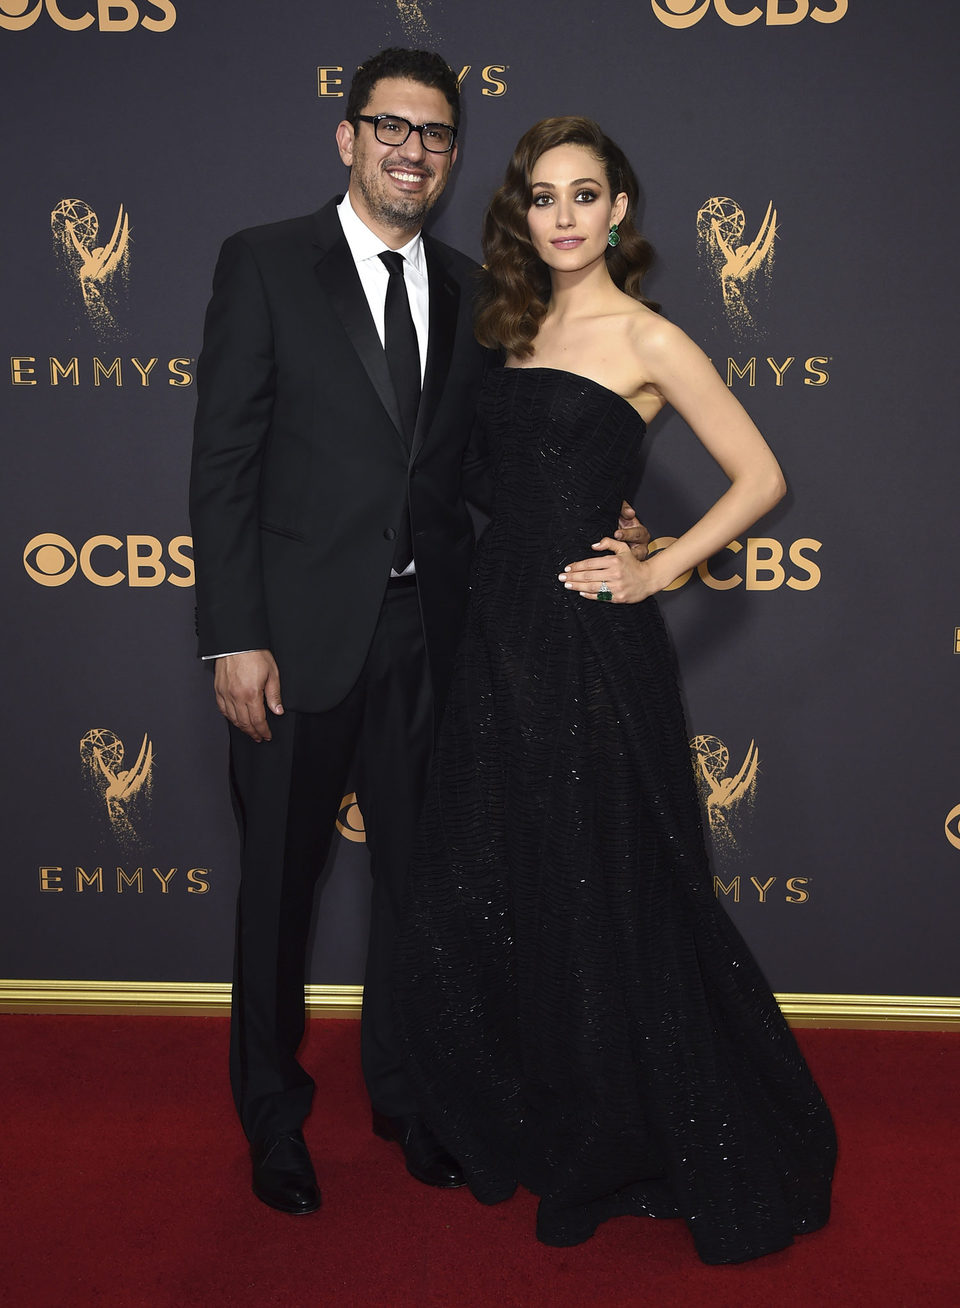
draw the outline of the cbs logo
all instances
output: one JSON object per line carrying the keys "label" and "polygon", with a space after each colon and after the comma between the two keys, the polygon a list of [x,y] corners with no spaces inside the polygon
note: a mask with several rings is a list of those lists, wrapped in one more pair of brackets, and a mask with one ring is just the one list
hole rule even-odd
{"label": "cbs logo", "polygon": [[171,0],[141,0],[139,5],[131,0],[95,0],[96,13],[88,11],[78,16],[67,16],[62,13],[57,0],[39,0],[31,6],[30,0],[0,0],[0,28],[12,31],[24,30],[35,25],[44,8],[50,18],[59,28],[69,31],[81,31],[96,23],[100,32],[127,32],[140,25],[150,32],[168,32],[175,24],[177,16],[175,7]]}
{"label": "cbs logo", "polygon": [[945,836],[949,843],[955,848],[960,850],[960,803],[949,812],[945,820],[944,827]]}
{"label": "cbs logo", "polygon": [[[823,543],[811,538],[801,538],[792,542],[787,549],[775,538],[747,538],[746,546],[735,540],[724,548],[735,555],[744,555],[738,562],[740,568],[727,577],[716,577],[710,571],[710,560],[700,564],[695,570],[703,583],[712,590],[730,590],[743,584],[748,591],[774,591],[785,585],[793,590],[806,591],[819,586],[822,570],[808,555],[818,553]],[[673,543],[677,538],[666,536],[652,541],[649,548],[651,554]],[[676,590],[685,585],[694,574],[692,568],[664,589]]]}
{"label": "cbs logo", "polygon": [[357,801],[357,796],[355,792],[351,792],[343,797],[336,821],[337,830],[346,839],[352,842],[361,843],[366,841],[364,820]]}
{"label": "cbs logo", "polygon": [[723,22],[733,27],[746,27],[764,19],[766,26],[789,26],[798,24],[808,16],[816,22],[831,24],[839,21],[847,14],[848,0],[831,0],[826,4],[811,4],[811,0],[765,0],[765,8],[753,3],[744,8],[731,8],[729,0],[650,0],[655,17],[664,25],[674,29],[689,29],[702,20],[712,5]]}
{"label": "cbs logo", "polygon": [[166,581],[175,586],[185,588],[194,585],[194,567],[192,557],[184,551],[192,548],[192,537],[184,535],[176,536],[165,547],[158,538],[148,535],[129,535],[124,539],[104,534],[92,536],[78,550],[64,537],[54,533],[40,533],[28,542],[23,553],[23,564],[27,573],[37,584],[47,587],[59,587],[70,581],[78,570],[86,580],[99,587],[113,587],[125,581],[131,587],[156,587]]}

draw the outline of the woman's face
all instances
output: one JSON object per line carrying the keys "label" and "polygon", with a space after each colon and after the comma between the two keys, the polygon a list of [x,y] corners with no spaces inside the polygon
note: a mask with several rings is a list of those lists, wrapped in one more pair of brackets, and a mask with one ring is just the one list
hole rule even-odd
{"label": "woman's face", "polygon": [[542,153],[533,168],[531,178],[532,203],[528,211],[529,234],[537,254],[551,270],[574,272],[585,268],[604,256],[611,226],[622,219],[627,207],[627,195],[612,196],[603,165],[586,146],[562,145]]}

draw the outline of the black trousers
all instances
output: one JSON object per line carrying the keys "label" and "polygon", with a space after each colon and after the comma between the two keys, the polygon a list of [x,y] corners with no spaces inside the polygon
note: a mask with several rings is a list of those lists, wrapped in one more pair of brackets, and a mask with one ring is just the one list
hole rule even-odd
{"label": "black trousers", "polygon": [[364,1077],[373,1107],[394,1117],[415,1111],[393,1030],[391,975],[395,936],[411,847],[422,802],[433,739],[433,705],[416,588],[402,583],[389,587],[359,681],[340,704],[320,714],[291,711],[270,719],[272,741],[258,744],[231,726],[231,781],[242,846],[231,1033],[231,1082],[239,1116],[249,1139],[298,1128],[310,1109],[315,1084],[295,1057],[304,1033],[306,951],[316,882],[326,860],[348,774],[352,764],[371,857],[373,889],[361,1032]]}

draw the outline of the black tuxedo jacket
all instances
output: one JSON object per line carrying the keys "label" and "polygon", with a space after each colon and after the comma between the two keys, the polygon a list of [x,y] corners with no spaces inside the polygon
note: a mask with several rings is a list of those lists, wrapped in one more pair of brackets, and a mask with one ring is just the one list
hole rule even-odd
{"label": "black tuxedo jacket", "polygon": [[199,651],[202,656],[265,647],[277,658],[285,707],[316,712],[339,703],[361,671],[382,602],[404,504],[409,500],[421,609],[435,694],[443,698],[462,615],[474,534],[464,497],[485,504],[485,452],[470,441],[477,395],[484,371],[497,361],[473,339],[470,281],[475,265],[456,251],[424,235],[429,284],[429,339],[421,406],[411,451],[406,446],[384,352],[333,202],[312,215],[241,232],[225,241],[217,265],[197,373],[198,402],[190,499],[195,552]]}

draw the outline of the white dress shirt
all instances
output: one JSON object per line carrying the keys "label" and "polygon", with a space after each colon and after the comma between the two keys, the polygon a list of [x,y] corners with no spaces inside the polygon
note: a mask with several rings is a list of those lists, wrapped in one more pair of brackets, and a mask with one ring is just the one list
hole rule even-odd
{"label": "white dress shirt", "polygon": [[[347,193],[336,209],[360,279],[381,343],[385,344],[385,303],[389,272],[378,255],[390,249],[357,215]],[[428,340],[429,299],[426,260],[420,232],[410,242],[396,251],[405,259],[404,275],[409,303],[419,346],[422,385],[424,375]]]}

